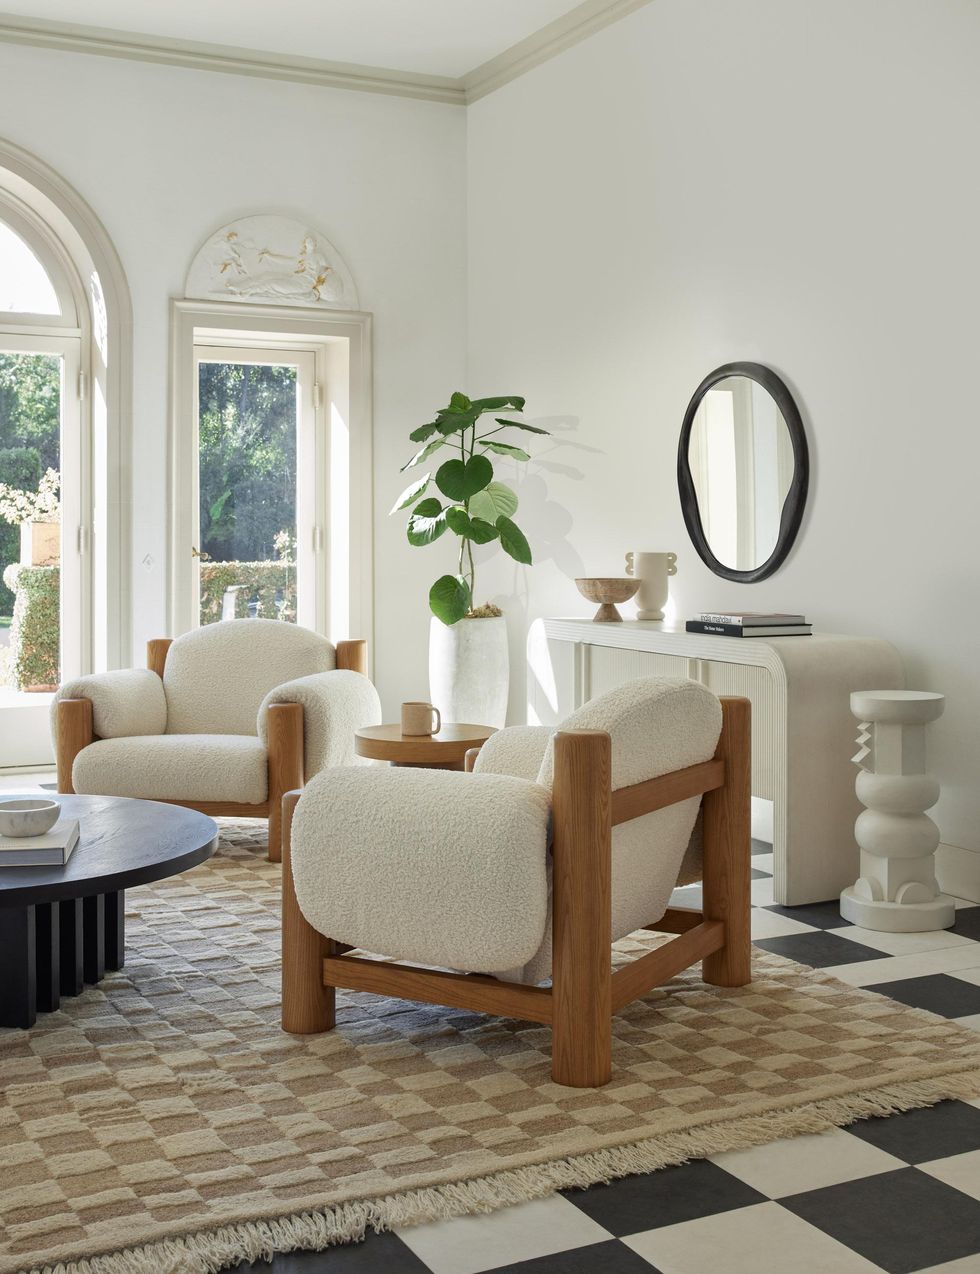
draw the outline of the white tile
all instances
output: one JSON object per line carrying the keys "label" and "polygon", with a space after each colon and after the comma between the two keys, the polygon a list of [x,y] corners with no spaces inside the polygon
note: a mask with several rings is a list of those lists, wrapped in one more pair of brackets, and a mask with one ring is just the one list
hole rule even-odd
{"label": "white tile", "polygon": [[976,985],[980,985],[980,967],[957,970],[950,975]]}
{"label": "white tile", "polygon": [[772,877],[751,880],[751,900],[754,907],[765,907],[774,904],[774,896],[773,892],[774,882]]}
{"label": "white tile", "polygon": [[[965,1194],[980,1201],[980,1149],[947,1157],[933,1161],[918,1163],[917,1168]],[[977,1268],[980,1269],[980,1256],[974,1258],[977,1263]]]}
{"label": "white tile", "polygon": [[969,968],[980,968],[980,943],[969,943],[965,946],[957,946],[933,951],[832,966],[826,970],[833,977],[854,986],[868,986],[886,982]]}
{"label": "white tile", "polygon": [[471,1274],[608,1240],[611,1234],[559,1194],[483,1215],[466,1216],[397,1230],[398,1237],[436,1274]]}
{"label": "white tile", "polygon": [[664,1274],[703,1274],[707,1271],[717,1271],[721,1274],[759,1274],[780,1269],[804,1271],[808,1274],[881,1274],[880,1268],[772,1201],[630,1236],[621,1240]]}
{"label": "white tile", "polygon": [[972,943],[977,946],[970,938],[945,930],[921,932],[897,933],[872,930],[854,925],[846,925],[826,931],[880,951],[890,955],[897,956],[944,949]]}
{"label": "white tile", "polygon": [[777,1141],[743,1150],[710,1156],[714,1163],[770,1198],[776,1199],[906,1167],[906,1163],[840,1129],[834,1129],[818,1135],[806,1135]]}
{"label": "white tile", "polygon": [[751,914],[751,935],[753,939],[757,939],[779,937],[806,932],[816,932],[815,927],[789,918],[778,913],[759,907],[753,907]]}

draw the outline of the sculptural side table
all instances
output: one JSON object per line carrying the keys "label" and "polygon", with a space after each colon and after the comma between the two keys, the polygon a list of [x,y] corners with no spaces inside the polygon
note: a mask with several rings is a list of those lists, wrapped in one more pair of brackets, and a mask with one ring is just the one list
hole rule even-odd
{"label": "sculptural side table", "polygon": [[915,932],[949,928],[955,921],[954,899],[939,893],[935,872],[935,853],[940,837],[938,826],[925,813],[939,798],[940,782],[926,772],[925,725],[941,716],[944,709],[944,695],[925,692],[890,690],[851,693],[851,710],[861,723],[858,739],[861,748],[853,759],[859,767],[855,791],[866,808],[856,819],[855,836],[861,851],[861,877],[841,893],[841,917],[868,929],[892,932]]}

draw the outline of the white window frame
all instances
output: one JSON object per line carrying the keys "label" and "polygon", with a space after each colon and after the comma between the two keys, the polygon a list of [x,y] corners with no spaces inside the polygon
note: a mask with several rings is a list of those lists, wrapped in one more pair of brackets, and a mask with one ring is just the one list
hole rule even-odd
{"label": "white window frame", "polygon": [[192,571],[196,506],[197,377],[195,347],[207,343],[225,347],[313,351],[317,359],[319,394],[316,410],[332,487],[318,493],[317,524],[325,527],[324,546],[329,558],[327,612],[317,616],[317,628],[334,641],[349,637],[367,637],[373,655],[373,515],[371,315],[357,311],[322,311],[235,303],[173,300],[171,304],[171,386],[168,491],[169,561],[168,635],[176,636],[194,627]]}

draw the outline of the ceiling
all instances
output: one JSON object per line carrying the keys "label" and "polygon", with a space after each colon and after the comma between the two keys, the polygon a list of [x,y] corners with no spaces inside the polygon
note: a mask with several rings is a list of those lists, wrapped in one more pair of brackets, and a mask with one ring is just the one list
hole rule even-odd
{"label": "ceiling", "polygon": [[27,19],[109,29],[147,37],[194,42],[392,70],[414,74],[459,79],[582,6],[581,0],[273,0],[84,0],[4,0],[4,13]]}

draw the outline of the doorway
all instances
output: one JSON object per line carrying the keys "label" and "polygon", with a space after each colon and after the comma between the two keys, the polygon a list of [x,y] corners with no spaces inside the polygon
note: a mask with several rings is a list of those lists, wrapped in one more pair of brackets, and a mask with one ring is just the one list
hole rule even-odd
{"label": "doorway", "polygon": [[314,351],[278,347],[261,349],[202,342],[195,346],[196,388],[196,527],[191,552],[192,613],[198,625],[233,618],[277,619],[320,630],[325,622],[329,587],[325,495],[329,488],[329,461],[322,431],[317,428],[316,358]]}
{"label": "doorway", "polygon": [[170,636],[221,620],[259,618],[298,623],[337,641],[349,636],[372,638],[372,561],[370,316],[356,312],[318,313],[240,303],[177,301],[172,302],[171,569]]}

